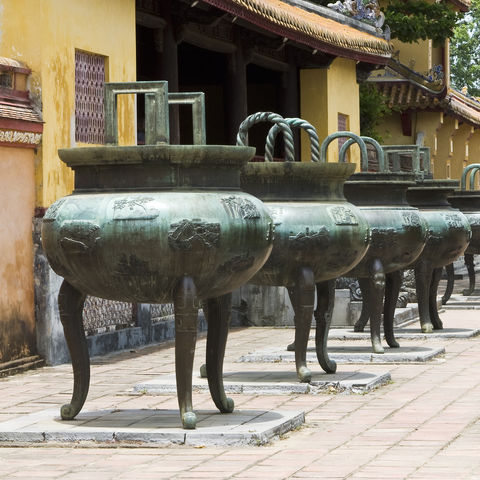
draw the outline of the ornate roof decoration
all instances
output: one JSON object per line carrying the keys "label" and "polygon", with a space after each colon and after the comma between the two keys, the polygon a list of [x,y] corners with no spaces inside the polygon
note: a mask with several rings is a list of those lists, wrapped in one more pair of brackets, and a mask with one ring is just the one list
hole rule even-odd
{"label": "ornate roof decoration", "polygon": [[0,56],[0,69],[4,71],[8,70],[15,71],[21,73],[29,74],[30,73],[30,69],[29,69],[24,65],[18,61],[10,58]]}
{"label": "ornate roof decoration", "polygon": [[456,90],[446,87],[443,78],[443,71],[437,68],[432,69],[431,75],[422,75],[401,64],[394,60],[390,60],[383,73],[373,72],[367,81],[376,84],[378,89],[387,97],[390,106],[396,106],[403,110],[412,109],[432,109],[441,110],[454,116],[476,127],[480,127],[480,99],[474,98]]}
{"label": "ornate roof decoration", "polygon": [[15,60],[3,57],[0,57],[0,145],[7,146],[34,148],[40,144],[42,136],[43,126],[43,122],[40,113],[35,110],[29,97],[29,93],[26,89],[26,77],[32,72],[26,66]]}
{"label": "ornate roof decoration", "polygon": [[393,51],[391,43],[385,39],[331,19],[280,0],[201,0],[207,3],[258,26],[291,40],[310,47],[315,50],[367,62],[379,64],[386,64]]}
{"label": "ornate roof decoration", "polygon": [[16,105],[5,103],[0,97],[0,119],[6,119],[42,123],[41,116],[35,111],[31,105]]}
{"label": "ornate roof decoration", "polygon": [[330,3],[326,6],[330,8],[353,18],[364,21],[380,29],[384,25],[385,15],[381,11],[377,0],[371,0],[366,4],[361,0],[338,0],[334,3]]}

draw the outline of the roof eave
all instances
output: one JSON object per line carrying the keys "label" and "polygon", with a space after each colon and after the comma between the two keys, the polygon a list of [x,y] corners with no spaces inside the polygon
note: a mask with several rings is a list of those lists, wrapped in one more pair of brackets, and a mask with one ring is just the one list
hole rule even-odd
{"label": "roof eave", "polygon": [[384,54],[357,49],[356,51],[353,47],[336,45],[325,42],[315,37],[302,32],[296,31],[286,26],[268,19],[233,2],[225,0],[202,0],[202,1],[225,11],[232,15],[243,19],[259,27],[272,32],[294,42],[310,47],[314,51],[316,50],[337,56],[349,58],[359,61],[381,65],[385,65],[391,57],[391,51]]}

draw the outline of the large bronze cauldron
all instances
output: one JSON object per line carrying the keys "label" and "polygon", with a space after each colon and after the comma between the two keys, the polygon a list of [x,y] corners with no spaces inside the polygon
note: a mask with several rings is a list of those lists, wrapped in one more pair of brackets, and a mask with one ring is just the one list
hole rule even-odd
{"label": "large bronze cauldron", "polygon": [[[375,353],[384,353],[381,342],[380,329],[383,301],[385,295],[384,315],[388,316],[387,312],[394,311],[402,279],[401,270],[418,258],[422,251],[426,240],[426,227],[417,209],[408,204],[406,198],[407,188],[415,185],[413,173],[393,173],[387,171],[381,146],[373,139],[362,137],[366,141],[374,145],[376,149],[380,172],[368,172],[368,162],[362,165],[363,172],[353,174],[345,184],[345,195],[347,200],[358,206],[368,222],[371,232],[371,245],[365,257],[354,269],[347,273],[347,277],[358,277],[363,299],[361,315],[354,327],[355,331],[363,331],[369,318],[372,348]],[[398,346],[393,339],[393,325],[383,323],[387,343],[391,346]],[[344,157],[346,150],[353,142],[347,140],[340,152],[340,160]]]}
{"label": "large bronze cauldron", "polygon": [[[415,272],[416,291],[421,327],[423,332],[430,333],[435,329],[442,329],[443,326],[438,314],[437,301],[437,290],[441,275],[442,267],[451,263],[465,252],[471,237],[471,230],[468,220],[458,209],[452,208],[447,199],[454,191],[458,184],[457,180],[440,180],[425,179],[417,181],[416,186],[409,188],[407,192],[407,201],[413,206],[417,207],[427,225],[428,236],[423,252],[413,265]],[[383,321],[393,323],[393,316]]]}
{"label": "large bronze cauldron", "polygon": [[[334,284],[331,280],[349,270],[361,260],[368,246],[368,226],[359,210],[344,199],[343,184],[356,167],[352,164],[326,163],[323,157],[320,162],[278,162],[250,163],[243,169],[241,179],[242,188],[265,202],[274,220],[275,228],[275,238],[272,253],[266,263],[250,282],[256,284],[287,287],[295,315],[295,353],[297,373],[300,380],[306,382],[311,379],[311,372],[306,366],[306,351],[314,308],[315,288],[317,284],[316,333],[317,359],[325,371],[331,373],[336,372],[336,364],[328,356],[326,347],[328,330],[331,319],[329,302],[332,298]],[[266,114],[257,114],[247,118],[240,128],[239,143],[243,145],[249,126],[266,119],[277,121]],[[274,129],[267,140],[267,146],[273,142],[276,134]],[[296,124],[294,119],[287,119],[293,126],[304,126],[305,123]],[[343,136],[353,135],[344,131]]]}
{"label": "large bronze cauldron", "polygon": [[[463,295],[471,295],[475,288],[475,279],[474,254],[480,254],[480,191],[475,190],[475,176],[480,170],[480,164],[471,164],[464,169],[461,180],[461,188],[448,197],[448,200],[453,207],[459,209],[466,217],[470,225],[472,232],[472,237],[464,255],[465,261],[469,276],[469,287],[463,291]],[[447,270],[448,280],[448,287],[449,295],[453,289],[454,274],[453,266]],[[467,191],[467,180],[469,174],[470,176],[470,189]]]}
{"label": "large bronze cauldron", "polygon": [[132,302],[163,303],[173,301],[175,309],[176,346],[175,356],[178,398],[182,422],[185,428],[195,428],[196,418],[192,406],[192,370],[196,336],[199,301],[203,299],[208,325],[207,354],[208,381],[213,400],[221,412],[233,411],[233,401],[225,396],[222,377],[222,368],[230,311],[230,292],[248,281],[267,259],[272,247],[273,226],[271,218],[261,201],[240,189],[240,170],[254,154],[254,149],[247,147],[194,145],[176,146],[160,144],[128,147],[113,146],[59,150],[60,158],[75,171],[75,189],[72,195],[62,198],[51,206],[45,215],[42,230],[43,247],[54,271],[65,278],[58,299],[61,318],[72,360],[74,375],[74,390],[71,403],[62,407],[61,414],[64,419],[73,419],[83,407],[89,387],[89,359],[82,319],[82,309],[86,294],[114,300]]}

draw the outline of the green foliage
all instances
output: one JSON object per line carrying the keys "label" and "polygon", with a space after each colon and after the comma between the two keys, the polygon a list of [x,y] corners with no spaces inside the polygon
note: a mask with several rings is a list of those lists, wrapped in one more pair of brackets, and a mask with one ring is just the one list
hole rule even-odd
{"label": "green foliage", "polygon": [[375,85],[368,83],[360,83],[360,132],[362,136],[368,136],[375,139],[381,143],[383,140],[377,129],[382,122],[383,117],[390,115],[392,113],[393,109],[388,106],[387,98],[377,89]]}
{"label": "green foliage", "polygon": [[453,86],[459,90],[466,86],[468,90],[468,94],[476,97],[480,96],[480,0],[472,0],[470,11],[458,24],[454,31],[450,46],[451,74],[451,81]]}
{"label": "green foliage", "polygon": [[433,3],[429,3],[425,0],[389,0],[387,6],[383,9],[385,16],[385,24],[389,26],[391,30],[391,37],[407,43],[418,42],[418,40],[432,39],[435,46],[439,46],[443,44],[445,40],[453,35],[453,31],[457,21],[461,16],[447,2]]}

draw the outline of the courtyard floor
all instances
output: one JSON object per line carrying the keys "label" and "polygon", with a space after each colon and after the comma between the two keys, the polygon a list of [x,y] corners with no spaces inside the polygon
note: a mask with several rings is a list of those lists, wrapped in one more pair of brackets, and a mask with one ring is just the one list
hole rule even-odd
{"label": "courtyard floor", "polygon": [[[366,393],[338,392],[331,388],[319,393],[263,394],[255,392],[232,394],[236,410],[283,411],[305,411],[305,424],[261,446],[146,446],[131,444],[127,447],[105,442],[53,442],[45,444],[3,445],[0,449],[0,479],[61,479],[70,480],[91,479],[100,480],[184,478],[253,479],[319,478],[326,479],[480,479],[480,336],[470,338],[401,339],[401,347],[445,347],[445,353],[429,361],[385,364],[338,364],[338,371],[390,371],[391,381]],[[110,409],[122,411],[152,409],[178,409],[175,393],[151,394],[133,390],[136,385],[173,372],[174,352],[173,343],[92,359],[90,391],[84,409],[91,411]],[[27,372],[0,380],[0,423],[20,419],[26,415],[52,408],[58,409],[71,398],[72,378],[71,365],[60,365]],[[229,336],[224,371],[261,372],[275,374],[294,371],[293,363],[237,363],[239,357],[278,344],[280,349],[292,340],[293,330],[286,328],[233,328]],[[448,310],[440,312],[445,328],[479,329],[480,319],[478,310]],[[215,407],[208,393],[197,389],[193,395],[194,409],[212,411]],[[197,343],[195,373],[199,369],[205,354],[205,337],[200,337]],[[336,340],[330,340],[330,345],[369,346],[368,340]],[[316,377],[324,374],[317,363],[309,363]]]}

